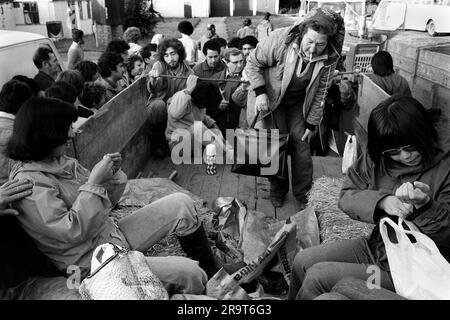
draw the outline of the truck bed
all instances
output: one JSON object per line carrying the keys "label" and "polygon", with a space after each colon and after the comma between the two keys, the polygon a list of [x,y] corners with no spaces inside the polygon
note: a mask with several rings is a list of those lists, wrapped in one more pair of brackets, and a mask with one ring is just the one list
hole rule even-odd
{"label": "truck bed", "polygon": [[[260,211],[268,215],[276,218],[282,220],[296,213],[295,200],[291,192],[287,196],[285,204],[282,208],[274,208],[271,203],[269,197],[269,181],[265,178],[235,174],[230,171],[232,165],[217,165],[217,175],[206,175],[206,165],[202,164],[198,165],[190,164],[175,165],[171,161],[169,157],[162,159],[150,158],[142,172],[138,175],[141,177],[163,177],[167,178],[176,169],[177,174],[174,180],[179,185],[204,199],[210,207],[215,198],[221,196],[236,197],[247,204],[249,209]],[[323,176],[334,177],[342,177],[341,168],[341,164],[342,158],[330,157],[313,157],[314,173],[313,180]]]}

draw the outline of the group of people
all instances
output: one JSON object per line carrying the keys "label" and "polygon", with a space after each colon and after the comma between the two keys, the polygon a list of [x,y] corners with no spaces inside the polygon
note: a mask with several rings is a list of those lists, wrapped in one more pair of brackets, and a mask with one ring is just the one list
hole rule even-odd
{"label": "group of people", "polygon": [[[206,283],[221,267],[213,255],[206,233],[191,198],[181,192],[164,197],[138,210],[115,223],[108,215],[123,193],[127,178],[121,167],[120,153],[108,153],[90,170],[66,155],[67,143],[77,134],[76,121],[93,109],[85,102],[98,97],[97,89],[106,95],[105,101],[118,93],[124,80],[125,64],[132,79],[145,75],[149,92],[148,117],[156,147],[164,148],[161,137],[171,150],[178,141],[174,134],[180,128],[190,130],[195,122],[201,122],[204,130],[214,130],[217,140],[224,139],[223,131],[238,127],[243,108],[251,108],[260,113],[259,127],[271,129],[275,122],[279,130],[293,135],[290,147],[293,192],[300,208],[304,208],[312,180],[312,163],[308,142],[321,120],[324,100],[343,46],[344,24],[339,14],[317,8],[300,25],[274,30],[247,55],[228,42],[225,49],[214,38],[204,42],[201,47],[205,60],[194,65],[187,57],[187,50],[196,48],[188,40],[192,28],[181,22],[179,28],[186,32],[181,39],[165,38],[155,46],[139,48],[135,31],[124,32],[128,41],[113,40],[97,63],[82,60],[74,63],[74,68],[60,73],[51,50],[39,48],[33,60],[40,71],[34,80],[19,76],[4,85],[0,93],[0,135],[1,159],[0,216],[0,235],[10,237],[8,242],[1,241],[3,256],[0,263],[0,296],[13,297],[26,276],[67,276],[68,267],[79,266],[83,277],[89,274],[91,255],[98,245],[109,242],[144,253],[161,239],[175,232],[187,257],[147,257],[148,265],[170,293],[204,294]],[[383,217],[409,219],[435,241],[444,256],[450,260],[450,237],[448,217],[450,209],[450,148],[438,137],[425,108],[416,100],[403,92],[380,103],[371,113],[368,126],[368,147],[348,172],[339,198],[339,207],[353,219],[376,223]],[[311,247],[298,253],[294,261],[288,299],[312,299],[330,290],[342,277],[351,276],[368,280],[367,266],[375,265],[381,268],[381,286],[390,290],[394,288],[379,228],[375,228],[369,238],[361,238]],[[289,178],[270,178],[270,196],[274,206],[281,207],[289,187]],[[398,84],[389,67],[380,77],[389,76],[385,83]],[[6,243],[16,243],[31,249],[24,252]],[[143,70],[133,77],[133,69]],[[30,261],[31,251],[37,257]],[[32,266],[32,271],[23,269]]]}

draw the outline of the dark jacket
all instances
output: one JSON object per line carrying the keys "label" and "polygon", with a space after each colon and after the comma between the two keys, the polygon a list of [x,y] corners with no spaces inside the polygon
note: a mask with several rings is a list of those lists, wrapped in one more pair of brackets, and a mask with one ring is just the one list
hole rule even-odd
{"label": "dark jacket", "polygon": [[44,72],[40,71],[39,71],[34,78],[34,79],[37,83],[39,86],[40,90],[44,91],[52,85],[55,81],[51,76]]}
{"label": "dark jacket", "polygon": [[[373,223],[377,223],[368,241],[370,249],[378,264],[381,268],[388,271],[389,269],[384,245],[379,232],[378,223],[381,218],[388,215],[377,207],[378,202],[386,196],[395,194],[395,190],[403,183],[407,182],[420,181],[430,186],[430,202],[410,215],[405,219],[413,222],[420,230],[434,241],[444,257],[450,262],[450,145],[445,145],[435,156],[431,164],[425,167],[415,167],[395,166],[393,161],[382,161],[381,165],[375,166],[368,155],[363,153],[349,170],[340,194],[339,207],[353,219]],[[395,217],[389,216],[395,221]]]}

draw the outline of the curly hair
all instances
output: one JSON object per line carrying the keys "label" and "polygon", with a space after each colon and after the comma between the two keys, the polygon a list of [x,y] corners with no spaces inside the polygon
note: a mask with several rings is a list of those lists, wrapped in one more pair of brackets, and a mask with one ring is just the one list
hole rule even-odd
{"label": "curly hair", "polygon": [[185,60],[186,58],[186,53],[183,45],[182,42],[177,39],[173,38],[168,38],[170,39],[164,39],[158,46],[158,59],[163,63],[165,63],[164,56],[167,50],[167,49],[172,48],[176,51],[179,56],[180,60],[180,62]]}
{"label": "curly hair", "polygon": [[136,61],[140,61],[143,62],[143,60],[139,55],[135,54],[136,55],[131,55],[125,62],[125,66],[128,74],[131,75],[131,71],[135,68],[134,67]]}
{"label": "curly hair", "polygon": [[97,64],[91,61],[87,60],[84,60],[79,62],[75,65],[74,69],[79,71],[82,75],[85,78],[83,79],[87,82],[91,82],[95,80],[94,79],[95,75],[99,72]]}
{"label": "curly hair", "polygon": [[187,35],[191,35],[192,34],[194,30],[193,26],[191,22],[184,20],[186,21],[182,21],[178,24],[178,28],[177,26],[179,32]]}
{"label": "curly hair", "polygon": [[137,43],[141,37],[141,31],[136,27],[130,27],[126,29],[123,35],[124,40],[128,43]]}

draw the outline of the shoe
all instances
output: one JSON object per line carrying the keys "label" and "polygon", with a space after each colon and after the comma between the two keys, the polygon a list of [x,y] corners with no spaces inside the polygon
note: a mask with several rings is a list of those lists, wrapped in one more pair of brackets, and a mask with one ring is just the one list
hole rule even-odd
{"label": "shoe", "polygon": [[214,276],[221,267],[217,261],[210,246],[208,238],[206,232],[202,223],[198,229],[192,233],[186,236],[178,237],[181,247],[188,257],[194,260],[199,261],[199,265],[206,273],[209,279]]}
{"label": "shoe", "polygon": [[285,198],[284,194],[283,196],[279,195],[270,195],[270,199],[272,204],[275,208],[282,207],[284,203]]}

